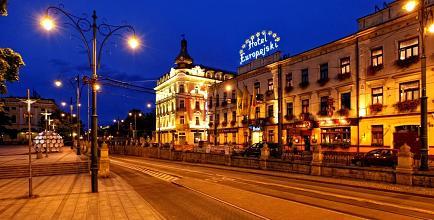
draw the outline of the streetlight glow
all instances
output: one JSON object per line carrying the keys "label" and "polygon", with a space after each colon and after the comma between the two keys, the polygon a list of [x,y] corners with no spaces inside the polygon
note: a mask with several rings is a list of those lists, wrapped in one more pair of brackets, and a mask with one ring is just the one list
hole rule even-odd
{"label": "streetlight glow", "polygon": [[131,49],[135,49],[140,46],[140,42],[138,38],[134,35],[132,37],[131,35],[128,39],[128,43]]}
{"label": "streetlight glow", "polygon": [[46,31],[50,31],[55,28],[55,23],[53,19],[48,16],[44,16],[44,18],[43,16],[40,22],[40,24]]}
{"label": "streetlight glow", "polygon": [[61,104],[64,108],[65,107],[67,103],[65,102],[61,102]]}
{"label": "streetlight glow", "polygon": [[140,113],[137,115],[140,117],[143,115]]}
{"label": "streetlight glow", "polygon": [[149,102],[147,105],[147,108],[151,108],[152,106],[151,102],[150,104]]}
{"label": "streetlight glow", "polygon": [[409,0],[408,2],[404,4],[403,8],[408,12],[412,12],[416,7],[418,3],[416,0]]}
{"label": "streetlight glow", "polygon": [[62,81],[58,80],[56,80],[55,79],[54,84],[56,87],[61,87],[63,85]]}
{"label": "streetlight glow", "polygon": [[432,23],[428,25],[427,30],[430,34],[434,34],[434,23]]}
{"label": "streetlight glow", "polygon": [[96,91],[100,91],[101,87],[99,84],[94,84],[94,88]]}

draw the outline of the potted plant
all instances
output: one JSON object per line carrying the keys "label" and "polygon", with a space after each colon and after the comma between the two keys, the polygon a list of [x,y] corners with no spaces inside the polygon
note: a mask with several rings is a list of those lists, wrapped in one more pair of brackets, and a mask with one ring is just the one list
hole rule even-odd
{"label": "potted plant", "polygon": [[345,72],[347,73],[339,73],[337,76],[338,80],[342,80],[340,81],[347,79],[351,77],[351,73],[349,72]]}
{"label": "potted plant", "polygon": [[415,99],[417,100],[407,100],[396,103],[395,106],[400,112],[413,111],[417,109],[417,108],[420,104],[420,99]]}
{"label": "potted plant", "polygon": [[341,116],[348,116],[349,114],[349,109],[345,108],[341,108],[343,109],[340,109],[336,112]]}
{"label": "potted plant", "polygon": [[381,112],[383,107],[383,104],[379,103],[375,103],[377,104],[373,104],[368,107],[370,107],[370,111],[373,113]]}
{"label": "potted plant", "polygon": [[368,75],[375,75],[375,73],[376,73],[384,68],[384,65],[382,64],[380,64],[375,66],[371,65],[367,68],[367,71]]}
{"label": "potted plant", "polygon": [[409,67],[413,64],[418,62],[420,58],[418,57],[420,56],[413,56],[409,57],[405,59],[401,60],[402,59],[398,59],[395,63],[398,67],[404,68],[408,68]]}

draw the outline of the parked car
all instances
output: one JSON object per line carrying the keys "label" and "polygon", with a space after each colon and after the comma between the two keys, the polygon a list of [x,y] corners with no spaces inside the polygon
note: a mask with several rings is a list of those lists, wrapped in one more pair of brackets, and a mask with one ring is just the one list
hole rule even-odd
{"label": "parked car", "polygon": [[352,164],[354,164],[358,166],[372,166],[370,165],[379,166],[396,166],[397,162],[397,150],[393,149],[376,149],[370,151],[364,155],[359,155],[355,156],[352,160]]}
{"label": "parked car", "polygon": [[[261,143],[256,143],[252,145],[245,149],[242,155],[246,157],[260,157],[261,153],[261,149],[264,147],[264,143],[266,142],[259,142]],[[267,143],[268,146],[270,150],[270,156],[276,158],[280,158],[282,154],[282,150],[280,146],[278,144],[274,143]]]}

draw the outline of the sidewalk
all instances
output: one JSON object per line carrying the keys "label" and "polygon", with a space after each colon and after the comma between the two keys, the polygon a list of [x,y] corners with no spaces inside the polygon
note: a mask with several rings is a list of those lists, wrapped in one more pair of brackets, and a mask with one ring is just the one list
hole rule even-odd
{"label": "sidewalk", "polygon": [[33,178],[33,192],[37,198],[28,199],[28,179],[24,178],[12,179],[0,179],[0,219],[162,219],[162,217],[137,193],[121,178],[113,174],[110,178],[103,179],[99,179],[99,193],[90,193],[90,176],[87,174],[79,175],[63,175],[40,177]]}
{"label": "sidewalk", "polygon": [[[0,146],[0,166],[17,165],[28,165],[28,146],[22,145],[17,146]],[[32,153],[32,164],[58,163],[59,162],[77,162],[81,161],[83,156],[77,156],[75,150],[70,149],[70,147],[63,147],[63,152],[57,152],[49,153],[47,158],[44,152],[41,159],[36,159],[36,154]]]}

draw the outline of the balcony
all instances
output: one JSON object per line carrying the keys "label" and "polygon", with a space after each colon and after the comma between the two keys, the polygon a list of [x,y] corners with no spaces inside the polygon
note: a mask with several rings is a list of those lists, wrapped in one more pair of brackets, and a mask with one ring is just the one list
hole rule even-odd
{"label": "balcony", "polygon": [[309,82],[307,81],[303,81],[299,83],[299,87],[303,89],[307,88],[309,86]]}
{"label": "balcony", "polygon": [[382,111],[383,107],[383,104],[379,103],[375,103],[377,104],[373,104],[369,106],[370,110],[371,113],[374,114]]}
{"label": "balcony", "polygon": [[398,110],[400,112],[410,112],[415,111],[420,104],[420,99],[415,99],[417,100],[409,100],[398,102],[398,103],[394,105]]}
{"label": "balcony", "polygon": [[293,90],[293,86],[291,85],[285,87],[285,92],[288,93],[292,91]]}
{"label": "balcony", "polygon": [[329,80],[329,78],[321,78],[317,80],[317,82],[320,86],[324,86]]}
{"label": "balcony", "polygon": [[351,77],[351,72],[348,72],[344,73],[340,73],[337,75],[337,79],[341,81],[348,79]]}
{"label": "balcony", "polygon": [[395,65],[401,68],[406,68],[410,67],[413,64],[417,63],[419,60],[420,59],[419,56],[413,56],[409,57],[405,59],[402,59],[404,60],[398,59],[395,63]]}
{"label": "balcony", "polygon": [[185,112],[186,111],[186,107],[178,107],[177,110],[179,112]]}
{"label": "balcony", "polygon": [[264,101],[264,95],[262,94],[256,94],[256,101]]}
{"label": "balcony", "polygon": [[349,115],[349,109],[345,108],[341,108],[343,109],[339,109],[337,112],[339,116],[345,116],[345,117]]}
{"label": "balcony", "polygon": [[374,75],[378,72],[382,70],[384,67],[384,65],[382,64],[381,64],[374,66],[370,65],[367,69],[367,74],[370,75]]}
{"label": "balcony", "polygon": [[292,114],[288,114],[290,115],[285,115],[284,118],[288,121],[290,121],[294,119],[294,115]]}

